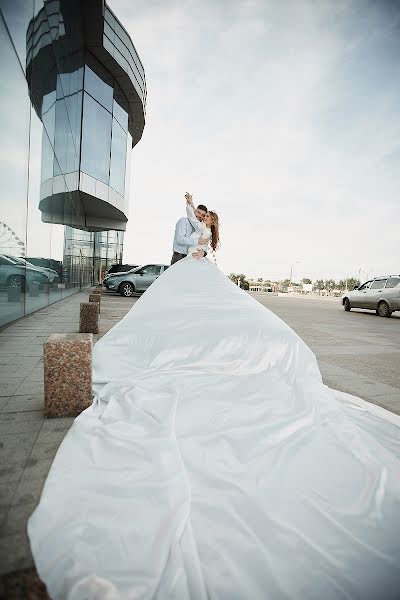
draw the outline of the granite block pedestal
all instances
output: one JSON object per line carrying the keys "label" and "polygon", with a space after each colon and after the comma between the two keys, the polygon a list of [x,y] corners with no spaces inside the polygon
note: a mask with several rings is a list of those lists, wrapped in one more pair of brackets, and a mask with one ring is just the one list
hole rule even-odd
{"label": "granite block pedestal", "polygon": [[80,322],[79,333],[86,333],[99,334],[99,312],[98,303],[94,302],[85,302],[80,304]]}
{"label": "granite block pedestal", "polygon": [[61,334],[52,334],[44,345],[44,413],[46,417],[57,417],[76,416],[92,404],[92,355],[93,337],[91,333],[63,333]]}
{"label": "granite block pedestal", "polygon": [[92,292],[89,296],[89,302],[97,303],[98,307],[98,312],[100,312],[100,306],[101,302],[100,295],[98,294],[92,294]]}

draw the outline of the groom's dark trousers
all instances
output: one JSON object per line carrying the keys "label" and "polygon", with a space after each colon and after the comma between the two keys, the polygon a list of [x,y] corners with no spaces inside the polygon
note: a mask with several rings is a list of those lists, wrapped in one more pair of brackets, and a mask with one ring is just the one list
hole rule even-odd
{"label": "groom's dark trousers", "polygon": [[173,254],[171,261],[171,265],[172,265],[178,261],[184,258],[186,258],[187,255],[178,253],[174,251]]}

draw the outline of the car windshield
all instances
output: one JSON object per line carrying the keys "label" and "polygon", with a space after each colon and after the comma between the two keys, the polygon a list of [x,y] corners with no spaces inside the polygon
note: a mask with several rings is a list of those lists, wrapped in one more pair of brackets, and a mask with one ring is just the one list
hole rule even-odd
{"label": "car windshield", "polygon": [[143,268],[144,268],[143,266],[140,266],[136,267],[128,271],[127,272],[131,273],[136,272],[142,269]]}
{"label": "car windshield", "polygon": [[21,264],[25,265],[25,261],[22,259],[18,257],[13,256],[5,255],[7,259],[14,263],[15,264]]}
{"label": "car windshield", "polygon": [[8,256],[4,255],[0,255],[5,262],[7,263],[7,262],[11,264],[18,264],[15,260]]}
{"label": "car windshield", "polygon": [[130,270],[124,271],[112,272],[114,273],[109,273],[110,277],[118,277],[123,276],[127,273],[133,273],[137,271],[143,267],[135,267],[135,268]]}

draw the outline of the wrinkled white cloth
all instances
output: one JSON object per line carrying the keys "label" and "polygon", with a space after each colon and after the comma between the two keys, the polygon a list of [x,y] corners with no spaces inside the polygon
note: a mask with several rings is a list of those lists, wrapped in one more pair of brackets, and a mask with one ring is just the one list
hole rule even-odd
{"label": "wrinkled white cloth", "polygon": [[170,267],[148,290],[125,317],[94,346],[94,403],[77,418],[61,445],[47,479],[40,503],[29,521],[28,530],[35,563],[53,599],[208,600],[353,600],[399,599],[400,582],[400,420],[389,412],[324,386],[312,351],[284,322],[235,285],[209,261],[187,258]]}

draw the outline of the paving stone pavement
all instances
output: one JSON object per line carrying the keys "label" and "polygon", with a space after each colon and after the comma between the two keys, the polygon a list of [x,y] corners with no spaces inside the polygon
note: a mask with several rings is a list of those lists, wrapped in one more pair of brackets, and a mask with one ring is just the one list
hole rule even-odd
{"label": "paving stone pavement", "polygon": [[[0,598],[26,598],[25,575],[31,576],[33,563],[26,532],[27,521],[37,504],[51,464],[62,440],[73,422],[73,418],[45,419],[43,415],[44,397],[43,372],[43,344],[52,333],[79,332],[79,304],[87,301],[90,290],[86,290],[32,314],[0,331]],[[94,342],[101,338],[111,327],[122,319],[139,297],[126,298],[103,292],[99,334],[93,336]]]}
{"label": "paving stone pavement", "polygon": [[[79,303],[88,300],[89,289],[30,315],[0,331],[0,577],[0,597],[25,598],[24,575],[32,576],[32,559],[26,534],[27,519],[37,505],[49,468],[61,442],[72,423],[73,418],[43,419],[43,344],[51,333],[79,332]],[[358,311],[344,312],[338,301],[274,296],[267,294],[251,294],[288,323],[306,342],[316,355],[325,383],[331,387],[352,393],[400,414],[400,316],[397,312],[389,319],[380,318],[372,313]],[[137,297],[127,299],[115,294],[103,292],[99,334],[93,336],[95,342],[120,320],[136,302]]]}

